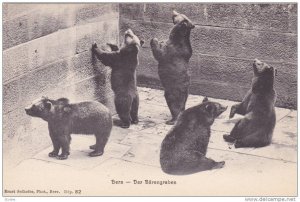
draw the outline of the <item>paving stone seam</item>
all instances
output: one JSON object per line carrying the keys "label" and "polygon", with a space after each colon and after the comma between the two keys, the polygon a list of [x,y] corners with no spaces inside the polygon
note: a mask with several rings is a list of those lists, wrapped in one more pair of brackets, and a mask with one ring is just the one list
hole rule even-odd
{"label": "paving stone seam", "polygon": [[281,161],[285,163],[290,163],[297,164],[297,160],[296,162],[294,161],[286,160],[282,159],[278,159],[264,156],[261,156],[253,154],[246,153],[234,151],[222,149],[215,148],[211,147],[208,147],[208,149],[222,151],[227,152],[236,153],[240,155],[244,155],[251,156],[255,157],[268,159],[271,160]]}
{"label": "paving stone seam", "polygon": [[292,113],[292,110],[290,110],[287,114],[275,122],[277,122],[277,123],[282,121],[282,120],[288,116]]}
{"label": "paving stone seam", "polygon": [[57,165],[61,165],[69,167],[73,167],[73,166],[62,163],[58,160],[57,159],[58,162],[51,161],[49,160],[41,159],[33,157],[34,158],[30,158],[23,161],[29,160],[33,160],[42,161],[48,163],[52,163]]}
{"label": "paving stone seam", "polygon": [[[108,161],[113,159],[115,157],[110,157],[108,158],[96,165],[92,167],[82,168],[78,169],[83,171],[92,170],[98,167],[99,166],[100,166],[104,163]],[[118,159],[117,157],[116,159]]]}
{"label": "paving stone seam", "polygon": [[160,166],[157,166],[148,164],[140,163],[142,162],[133,161],[125,159],[121,158],[123,159],[119,159],[127,162],[138,164],[141,165],[148,166],[156,168],[160,168]]}
{"label": "paving stone seam", "polygon": [[110,160],[114,160],[112,159],[119,160],[124,162],[133,163],[134,164],[146,166],[156,168],[160,168],[160,167],[152,165],[144,164],[139,162],[127,160],[127,159],[113,157],[111,158],[110,159]]}

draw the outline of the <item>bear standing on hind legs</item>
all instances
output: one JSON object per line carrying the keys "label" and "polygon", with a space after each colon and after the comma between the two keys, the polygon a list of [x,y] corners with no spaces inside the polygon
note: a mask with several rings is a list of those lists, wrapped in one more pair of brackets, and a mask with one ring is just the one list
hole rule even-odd
{"label": "bear standing on hind legs", "polygon": [[208,146],[211,133],[210,127],[213,123],[215,118],[225,111],[227,108],[216,102],[211,102],[205,97],[202,103],[186,110],[180,114],[176,123],[166,136],[161,145],[160,156],[160,162],[162,170],[166,173],[176,175],[185,175],[212,169],[222,168],[225,163],[224,161],[220,162],[216,162],[213,160],[206,157],[207,148]]}
{"label": "bear standing on hind legs", "polygon": [[190,78],[190,73],[188,65],[189,60],[192,55],[192,48],[190,42],[190,34],[191,30],[195,27],[189,19],[185,15],[177,13],[176,11],[173,11],[173,17],[172,17],[174,25],[175,25],[171,31],[169,38],[167,42],[158,42],[157,38],[152,39],[150,43],[152,51],[154,57],[158,62],[158,73],[163,87],[165,91],[165,98],[168,106],[172,115],[172,119],[167,121],[166,124],[173,125],[177,118],[180,112],[185,111],[185,106],[189,92]]}
{"label": "bear standing on hind legs", "polygon": [[237,113],[246,116],[237,122],[229,135],[224,135],[223,137],[225,141],[229,142],[233,142],[236,148],[245,147],[261,147],[269,145],[271,143],[276,120],[275,107],[276,93],[274,89],[274,78],[276,74],[276,70],[272,67],[256,59],[254,60],[253,66],[254,76],[252,80],[252,88],[250,89],[241,103],[232,106],[230,114],[230,118],[232,118],[236,112]]}
{"label": "bear standing on hind legs", "polygon": [[129,28],[124,35],[124,42],[121,48],[116,45],[108,44],[111,48],[111,51],[105,51],[98,48],[96,42],[92,46],[92,51],[96,56],[105,66],[109,66],[112,70],[111,75],[111,85],[115,95],[115,107],[121,121],[121,128],[129,128],[131,123],[137,124],[139,121],[138,116],[139,98],[136,83],[136,70],[138,63],[138,54],[139,48],[144,42],[139,40],[139,39]]}

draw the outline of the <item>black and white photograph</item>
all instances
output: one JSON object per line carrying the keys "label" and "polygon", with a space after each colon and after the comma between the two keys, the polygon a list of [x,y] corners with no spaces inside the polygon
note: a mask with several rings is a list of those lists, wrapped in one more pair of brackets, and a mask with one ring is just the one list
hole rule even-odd
{"label": "black and white photograph", "polygon": [[57,3],[45,2],[2,2],[2,196],[8,200],[12,197],[47,197],[158,196],[235,197],[248,197],[241,201],[268,201],[266,197],[278,197],[284,201],[295,201],[298,194],[297,80],[298,46],[297,29],[298,25],[297,2],[242,2],[233,2],[67,2]]}

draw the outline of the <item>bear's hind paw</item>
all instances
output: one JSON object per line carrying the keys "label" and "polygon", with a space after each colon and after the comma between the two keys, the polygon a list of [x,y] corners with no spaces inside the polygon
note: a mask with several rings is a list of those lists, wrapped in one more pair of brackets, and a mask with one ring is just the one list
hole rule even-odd
{"label": "bear's hind paw", "polygon": [[139,120],[132,120],[131,123],[134,124],[138,124],[139,122]]}
{"label": "bear's hind paw", "polygon": [[175,119],[172,119],[165,122],[167,125],[174,125],[176,121]]}
{"label": "bear's hind paw", "polygon": [[90,152],[89,155],[90,157],[94,157],[103,155],[103,152],[102,152],[92,151],[94,152]]}
{"label": "bear's hind paw", "polygon": [[51,157],[57,157],[58,155],[58,153],[53,151],[49,153],[48,156]]}
{"label": "bear's hind paw", "polygon": [[68,158],[68,154],[60,154],[62,155],[58,155],[56,158],[60,160],[66,160]]}
{"label": "bear's hind paw", "polygon": [[222,162],[216,162],[215,166],[212,168],[215,169],[223,168],[225,164],[225,161],[220,161]]}
{"label": "bear's hind paw", "polygon": [[227,142],[228,142],[232,143],[236,141],[237,140],[229,135],[223,135],[223,139]]}

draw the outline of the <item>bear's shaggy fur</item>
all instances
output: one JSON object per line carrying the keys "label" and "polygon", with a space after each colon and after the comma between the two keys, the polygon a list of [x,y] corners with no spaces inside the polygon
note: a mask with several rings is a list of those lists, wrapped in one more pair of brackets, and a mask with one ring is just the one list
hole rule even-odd
{"label": "bear's shaggy fur", "polygon": [[[112,118],[108,108],[98,102],[93,101],[70,104],[68,98],[61,98],[56,100],[52,100],[44,97],[25,109],[26,113],[31,116],[41,118],[48,122],[49,134],[53,144],[53,151],[49,153],[49,157],[56,157],[59,159],[67,159],[69,154],[71,134],[94,134],[96,138],[96,144],[91,146],[90,148],[95,150],[89,154],[91,157],[103,155],[104,149],[109,137],[112,127]],[[58,155],[60,148],[62,151],[60,155]]]}
{"label": "bear's shaggy fur", "polygon": [[109,44],[111,51],[100,50],[95,42],[92,46],[92,51],[96,56],[105,66],[109,66],[112,70],[111,75],[111,85],[115,95],[115,107],[118,114],[122,122],[120,127],[126,128],[130,127],[131,123],[137,124],[139,122],[138,115],[139,101],[139,97],[136,84],[136,69],[138,65],[138,57],[139,47],[144,43],[132,32],[129,28],[124,35],[124,42],[121,48],[116,45]]}
{"label": "bear's shaggy fur", "polygon": [[223,167],[225,162],[216,162],[213,160],[206,157],[207,148],[211,134],[210,127],[213,123],[215,118],[227,109],[227,108],[215,102],[210,102],[206,97],[202,103],[186,110],[180,114],[176,123],[166,136],[161,145],[160,156],[160,162],[162,170],[166,173],[176,175],[181,175],[190,174],[206,170],[214,169]]}
{"label": "bear's shaggy fur", "polygon": [[159,42],[156,38],[152,39],[150,43],[152,51],[154,57],[158,62],[158,73],[163,87],[165,91],[165,98],[168,106],[172,115],[172,119],[167,121],[166,123],[172,125],[176,120],[180,112],[184,111],[187,98],[189,93],[190,77],[190,73],[188,65],[190,59],[192,55],[192,48],[190,42],[190,34],[191,30],[195,27],[189,19],[185,15],[177,13],[176,11],[173,11],[173,21],[174,25],[175,25],[171,31],[169,38],[167,42]]}
{"label": "bear's shaggy fur", "polygon": [[234,142],[236,148],[245,147],[261,147],[269,145],[271,142],[276,121],[275,107],[276,93],[274,89],[274,79],[276,70],[272,67],[267,64],[255,59],[253,64],[254,76],[252,80],[252,88],[248,92],[243,100],[240,104],[234,105],[232,106],[230,114],[230,118],[232,118],[236,112],[237,113],[246,116],[237,122],[229,135],[224,135],[224,140],[228,142]]}

